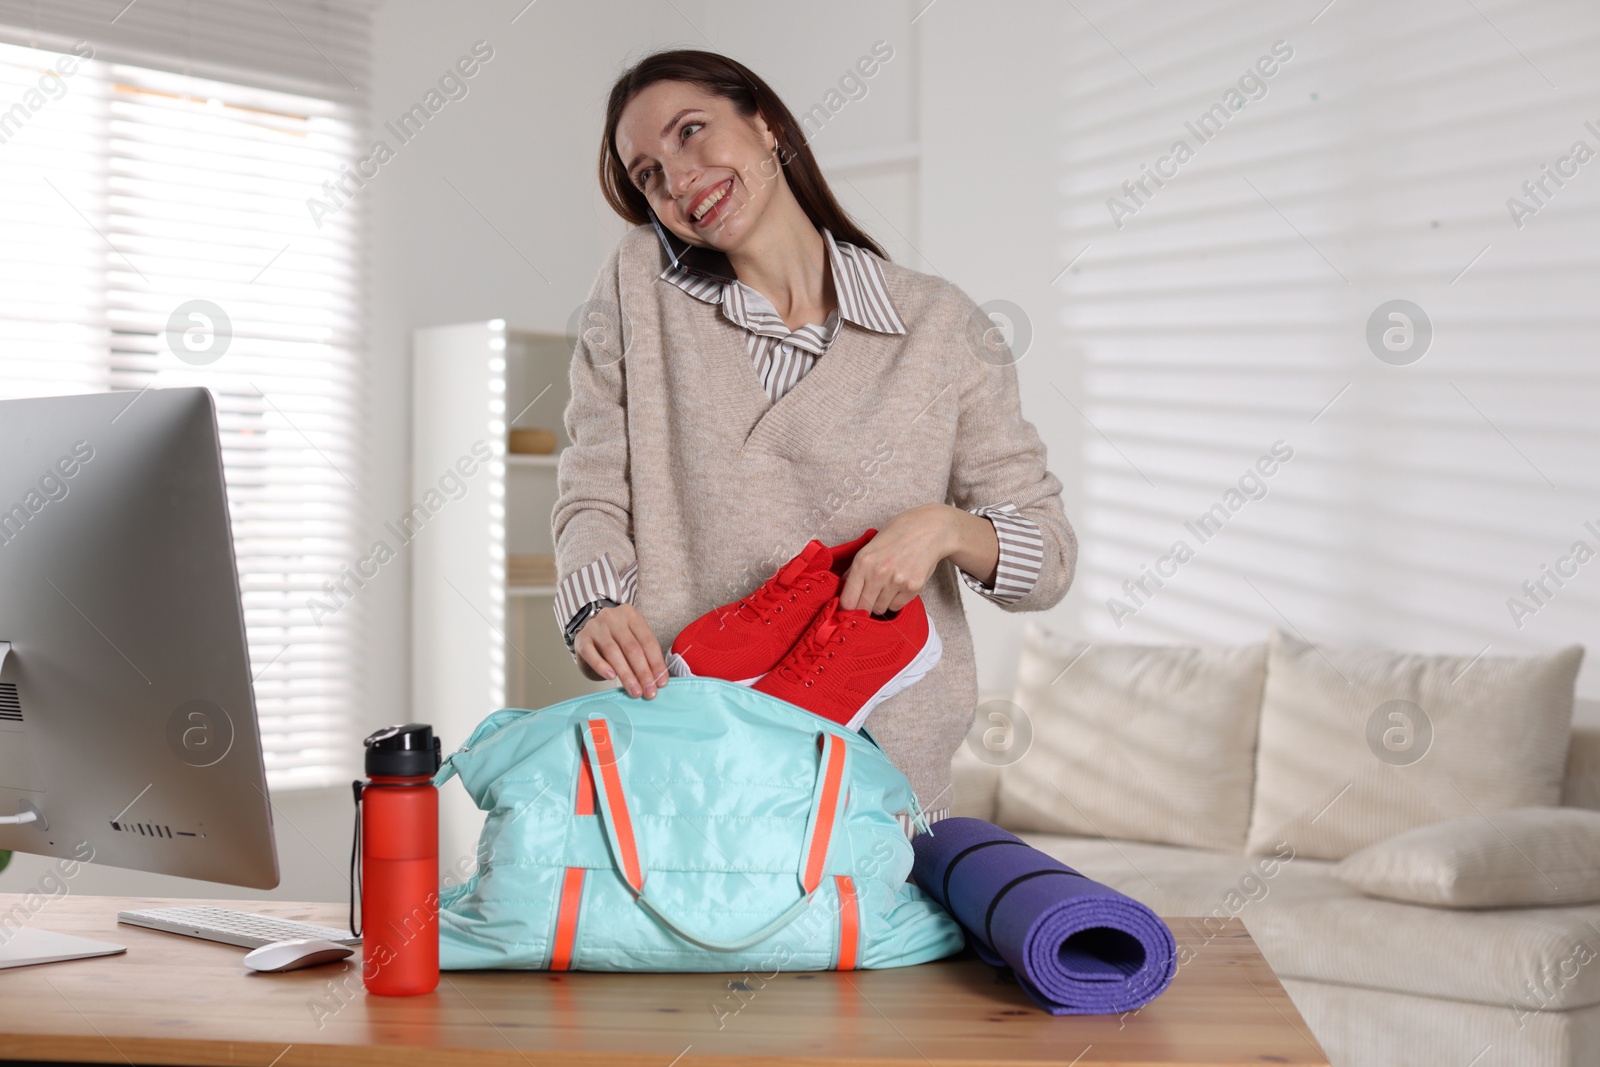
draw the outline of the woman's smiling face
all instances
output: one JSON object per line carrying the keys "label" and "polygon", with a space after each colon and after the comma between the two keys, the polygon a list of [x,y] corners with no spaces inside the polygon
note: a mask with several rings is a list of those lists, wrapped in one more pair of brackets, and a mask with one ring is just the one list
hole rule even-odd
{"label": "woman's smiling face", "polygon": [[684,81],[661,81],[639,92],[623,109],[615,134],[617,152],[627,168],[629,180],[642,191],[662,225],[690,244],[727,251],[737,248],[750,233],[783,178],[772,149],[773,139],[760,115],[746,119],[730,101]]}

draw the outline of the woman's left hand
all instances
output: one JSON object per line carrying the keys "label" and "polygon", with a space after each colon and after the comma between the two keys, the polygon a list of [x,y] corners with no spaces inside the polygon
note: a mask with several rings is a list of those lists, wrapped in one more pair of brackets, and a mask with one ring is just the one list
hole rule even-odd
{"label": "woman's left hand", "polygon": [[932,503],[911,508],[896,515],[856,554],[846,574],[839,593],[840,607],[847,610],[864,609],[876,614],[897,610],[919,595],[938,563],[955,549],[956,517],[967,514],[948,504]]}

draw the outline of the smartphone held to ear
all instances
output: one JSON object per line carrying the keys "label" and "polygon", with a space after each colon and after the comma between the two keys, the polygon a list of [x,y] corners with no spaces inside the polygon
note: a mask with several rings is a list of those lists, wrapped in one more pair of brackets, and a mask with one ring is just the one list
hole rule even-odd
{"label": "smartphone held to ear", "polygon": [[652,224],[672,266],[694,270],[702,273],[733,280],[736,276],[725,254],[717,250],[691,245],[662,224],[652,209],[647,208]]}

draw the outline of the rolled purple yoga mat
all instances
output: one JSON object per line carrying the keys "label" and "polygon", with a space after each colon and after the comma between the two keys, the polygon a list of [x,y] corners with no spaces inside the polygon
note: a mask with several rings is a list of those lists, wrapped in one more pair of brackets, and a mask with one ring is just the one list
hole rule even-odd
{"label": "rolled purple yoga mat", "polygon": [[1168,987],[1177,970],[1176,944],[1169,928],[1150,908],[1128,896],[1084,876],[999,827],[980,819],[957,817],[940,820],[913,841],[915,859],[912,876],[921,889],[945,907],[963,927],[978,955],[992,965],[1008,968],[1031,998],[1053,1014],[1097,1014],[1126,1012],[1144,1006]]}

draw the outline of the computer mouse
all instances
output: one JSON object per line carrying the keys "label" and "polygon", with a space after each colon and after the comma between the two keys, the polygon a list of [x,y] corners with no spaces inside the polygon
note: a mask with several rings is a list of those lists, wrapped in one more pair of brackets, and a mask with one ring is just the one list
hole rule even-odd
{"label": "computer mouse", "polygon": [[338,961],[353,955],[354,949],[328,940],[311,938],[280,941],[256,948],[243,957],[243,963],[250,969],[262,972],[280,972]]}

